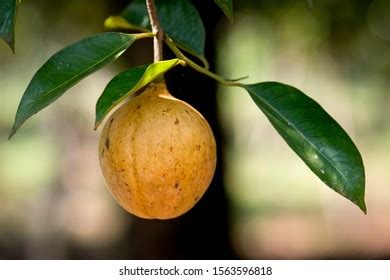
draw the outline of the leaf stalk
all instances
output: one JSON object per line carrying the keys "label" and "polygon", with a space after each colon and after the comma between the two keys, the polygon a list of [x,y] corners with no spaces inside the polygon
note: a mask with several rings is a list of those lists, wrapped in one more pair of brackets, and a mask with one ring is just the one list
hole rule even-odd
{"label": "leaf stalk", "polygon": [[222,77],[197,64],[183,54],[180,49],[176,46],[172,39],[165,35],[165,40],[164,40],[167,45],[177,57],[185,62],[185,64],[197,71],[208,76],[213,79],[226,86],[238,86],[243,87],[244,85],[235,81],[236,80],[229,80]]}

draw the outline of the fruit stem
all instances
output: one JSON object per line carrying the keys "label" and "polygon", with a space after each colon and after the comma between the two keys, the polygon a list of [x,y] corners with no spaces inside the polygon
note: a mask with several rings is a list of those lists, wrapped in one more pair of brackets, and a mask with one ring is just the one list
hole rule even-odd
{"label": "fruit stem", "polygon": [[151,28],[152,26],[152,31],[155,35],[154,40],[153,38],[154,54],[154,62],[157,62],[162,60],[163,54],[163,43],[164,33],[161,25],[158,18],[157,13],[157,12],[154,0],[146,0],[146,4],[150,20]]}
{"label": "fruit stem", "polygon": [[243,86],[243,84],[237,82],[237,80],[241,80],[242,78],[234,80],[228,80],[218,75],[199,65],[194,62],[183,54],[180,50],[175,44],[172,39],[166,35],[164,36],[165,40],[164,40],[167,45],[179,59],[183,60],[186,64],[197,71],[210,77],[217,81],[226,86]]}

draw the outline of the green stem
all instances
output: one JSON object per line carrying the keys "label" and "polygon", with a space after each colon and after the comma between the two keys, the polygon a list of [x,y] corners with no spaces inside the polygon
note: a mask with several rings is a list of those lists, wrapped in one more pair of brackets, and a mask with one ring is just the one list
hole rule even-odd
{"label": "green stem", "polygon": [[146,33],[140,33],[136,34],[137,38],[140,39],[148,38],[152,38],[156,36],[154,33],[148,32]]}
{"label": "green stem", "polygon": [[222,84],[226,86],[243,86],[243,84],[232,81],[227,80],[224,78],[197,64],[184,55],[171,39],[167,36],[165,36],[165,42],[167,45],[179,59],[183,60],[186,64],[197,71],[210,77]]}

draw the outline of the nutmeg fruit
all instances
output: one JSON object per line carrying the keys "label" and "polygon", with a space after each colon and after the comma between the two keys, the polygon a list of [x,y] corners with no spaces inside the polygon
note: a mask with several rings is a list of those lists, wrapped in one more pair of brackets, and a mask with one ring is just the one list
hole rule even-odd
{"label": "nutmeg fruit", "polygon": [[214,174],[216,165],[216,143],[210,126],[200,113],[188,104],[173,97],[168,91],[164,82],[151,83],[140,95],[132,98],[120,107],[111,115],[102,131],[99,146],[99,155],[101,168],[109,189],[113,196],[124,209],[137,216],[150,219],[169,219],[182,215],[192,208],[203,195],[209,186]]}

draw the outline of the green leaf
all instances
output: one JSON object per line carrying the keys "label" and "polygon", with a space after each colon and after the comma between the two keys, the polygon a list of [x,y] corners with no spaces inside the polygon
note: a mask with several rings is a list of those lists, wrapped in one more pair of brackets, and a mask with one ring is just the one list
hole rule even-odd
{"label": "green leaf", "polygon": [[0,38],[4,39],[5,41],[9,46],[14,53],[15,51],[15,40],[14,36],[15,30],[15,23],[18,5],[19,5],[19,1],[17,0],[1,0],[2,2],[0,6]]}
{"label": "green leaf", "polygon": [[150,33],[140,34],[127,34],[110,32],[100,34],[84,39],[65,48],[55,54],[36,72],[26,90],[19,104],[15,118],[14,124],[9,137],[10,139],[20,126],[30,117],[56,100],[68,89],[85,77],[101,68],[118,57],[136,40],[141,38],[154,36]]}
{"label": "green leaf", "polygon": [[272,124],[287,143],[319,178],[331,188],[354,203],[366,214],[366,206],[364,201],[365,185],[365,175],[363,163],[360,153],[348,135],[336,121],[316,102],[294,87],[274,82],[266,82],[250,85],[243,85],[259,108],[263,111]]}
{"label": "green leaf", "polygon": [[[191,3],[187,0],[160,0],[155,2],[158,16],[162,26],[167,35],[181,48],[205,62],[204,54],[205,38],[205,29],[199,13]],[[123,18],[127,20],[131,26],[138,30],[150,30],[150,23],[145,2],[144,0],[133,0],[130,3],[121,14]]]}
{"label": "green leaf", "polygon": [[[150,22],[148,14],[147,7],[145,1],[141,0],[131,0],[130,2],[123,11],[122,10],[121,16],[135,28],[151,30]],[[159,15],[159,19],[161,22],[161,18]],[[158,2],[159,1],[155,2],[156,6]],[[166,29],[165,32],[167,32]]]}
{"label": "green leaf", "polygon": [[215,0],[216,3],[221,9],[227,17],[232,23],[233,19],[233,0]]}
{"label": "green leaf", "polygon": [[175,66],[182,63],[182,61],[178,59],[173,59],[171,60],[157,62],[153,64],[140,66],[130,69],[119,74],[110,81],[99,98],[96,105],[96,109],[95,130],[100,125],[104,118],[113,108],[127,97],[133,94],[153,81],[160,77],[166,72]]}

